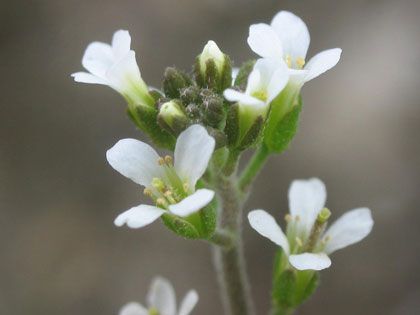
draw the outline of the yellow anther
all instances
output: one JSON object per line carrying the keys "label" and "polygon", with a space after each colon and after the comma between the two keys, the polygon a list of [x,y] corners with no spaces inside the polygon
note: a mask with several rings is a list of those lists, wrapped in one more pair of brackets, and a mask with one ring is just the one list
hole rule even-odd
{"label": "yellow anther", "polygon": [[292,221],[292,216],[290,214],[286,214],[284,219],[286,219],[284,220],[288,223]]}
{"label": "yellow anther", "polygon": [[167,201],[163,198],[158,198],[156,201],[156,203],[158,206],[162,206],[166,207],[168,205]]}
{"label": "yellow anther", "polygon": [[186,181],[183,185],[183,188],[185,192],[187,192],[189,188],[189,185]]}
{"label": "yellow anther", "polygon": [[160,166],[164,165],[165,163],[165,159],[161,157],[159,157],[157,161]]}
{"label": "yellow anther", "polygon": [[299,214],[298,216],[297,214],[295,218],[296,222],[299,222],[301,218],[300,218]]}
{"label": "yellow anther", "polygon": [[143,194],[149,197],[152,197],[153,193],[152,192],[149,188],[145,188],[143,191]]}
{"label": "yellow anther", "polygon": [[297,57],[296,60],[296,64],[300,70],[301,69],[302,69],[305,64],[305,60],[301,57]]}
{"label": "yellow anther", "polygon": [[166,155],[164,159],[166,164],[168,165],[172,165],[173,161],[173,158],[171,156],[167,155]]}
{"label": "yellow anther", "polygon": [[148,310],[148,315],[158,315],[160,314],[158,310],[155,308],[153,307]]}
{"label": "yellow anther", "polygon": [[298,237],[295,238],[296,244],[300,247],[304,246],[303,245],[303,244],[302,240]]}
{"label": "yellow anther", "polygon": [[171,190],[167,190],[167,192],[166,190],[164,194],[166,198],[167,197],[168,197],[172,195],[172,191]]}
{"label": "yellow anther", "polygon": [[252,93],[252,96],[256,98],[265,102],[267,100],[268,96],[266,92],[267,91],[254,91],[256,92]]}
{"label": "yellow anther", "polygon": [[286,63],[289,68],[291,68],[292,64],[292,60],[290,55],[286,55],[285,60]]}

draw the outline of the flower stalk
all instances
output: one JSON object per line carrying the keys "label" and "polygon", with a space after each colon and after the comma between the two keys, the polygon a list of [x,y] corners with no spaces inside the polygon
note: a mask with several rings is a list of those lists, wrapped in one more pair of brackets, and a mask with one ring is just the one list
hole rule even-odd
{"label": "flower stalk", "polygon": [[229,315],[254,315],[254,307],[250,291],[249,281],[246,272],[246,268],[243,248],[241,224],[242,226],[242,205],[239,196],[234,177],[230,176],[228,177],[221,175],[218,179],[218,185],[217,190],[220,197],[221,203],[219,227],[224,229],[234,236],[233,243],[230,248],[220,247],[214,247],[214,255],[215,267],[218,275],[221,288],[221,295],[224,306],[225,313]]}

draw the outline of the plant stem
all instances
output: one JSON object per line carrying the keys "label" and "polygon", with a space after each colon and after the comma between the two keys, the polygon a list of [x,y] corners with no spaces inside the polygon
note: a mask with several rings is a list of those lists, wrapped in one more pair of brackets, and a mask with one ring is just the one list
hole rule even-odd
{"label": "plant stem", "polygon": [[221,294],[226,315],[254,315],[254,309],[253,302],[250,293],[249,283],[246,271],[241,231],[242,215],[242,209],[238,191],[232,176],[228,177],[221,175],[218,179],[217,186],[221,201],[222,207],[219,217],[220,218],[219,227],[235,236],[231,247],[214,247],[214,256],[216,271],[219,276],[219,283],[221,287]]}
{"label": "plant stem", "polygon": [[259,172],[264,165],[270,153],[267,147],[263,143],[257,150],[254,154],[250,161],[242,173],[239,180],[239,187],[241,191],[245,191],[247,189]]}

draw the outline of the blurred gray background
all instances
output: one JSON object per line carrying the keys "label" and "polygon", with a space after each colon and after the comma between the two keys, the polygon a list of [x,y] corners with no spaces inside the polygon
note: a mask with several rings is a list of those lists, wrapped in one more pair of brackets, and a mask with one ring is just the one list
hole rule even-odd
{"label": "blurred gray background", "polygon": [[[212,39],[239,64],[254,56],[246,44],[248,25],[269,20],[279,9],[288,9],[301,16],[310,27],[312,42],[308,56],[326,48],[343,47],[342,59],[336,68],[305,86],[303,94],[305,105],[300,130],[292,146],[284,155],[271,158],[257,183],[247,210],[257,207],[268,209],[281,220],[287,209],[286,193],[291,179],[318,176],[326,182],[329,194],[328,205],[335,217],[354,207],[367,206],[374,210],[375,226],[371,236],[358,245],[334,254],[332,267],[322,272],[322,285],[314,297],[300,310],[299,314],[399,314],[418,314],[420,310],[420,221],[419,196],[420,67],[419,58],[420,40],[420,4],[417,0],[383,1],[367,0],[341,1],[198,0],[78,1],[45,0],[41,1],[2,1],[0,7],[0,215],[0,314],[116,315],[121,305],[130,300],[143,301],[152,277],[159,273],[172,280],[180,298],[189,288],[196,288],[202,297],[194,314],[207,315],[221,314],[221,307],[208,244],[198,241],[185,241],[175,236],[158,223],[141,230],[116,229],[111,222],[119,212],[141,202],[143,197],[138,186],[118,174],[105,162],[105,151],[122,137],[142,137],[125,116],[123,99],[110,89],[98,86],[75,84],[68,75],[81,69],[80,60],[87,44],[95,39],[109,42],[114,31],[120,28],[130,29],[143,77],[151,85],[158,86],[165,66],[174,65],[187,70],[208,39]],[[265,314],[269,306],[270,275],[274,246],[244,225],[249,271],[259,314]]]}

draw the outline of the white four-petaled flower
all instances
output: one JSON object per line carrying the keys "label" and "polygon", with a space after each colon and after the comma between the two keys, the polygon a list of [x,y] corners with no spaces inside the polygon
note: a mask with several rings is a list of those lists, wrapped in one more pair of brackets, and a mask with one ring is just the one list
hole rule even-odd
{"label": "white four-petaled flower", "polygon": [[192,125],[180,134],[176,143],[174,155],[174,162],[171,156],[160,157],[154,149],[146,143],[133,139],[123,139],[117,142],[112,148],[107,151],[107,159],[111,166],[120,173],[137,183],[145,187],[144,193],[153,199],[156,205],[139,205],[124,212],[117,217],[114,223],[118,226],[125,224],[132,228],[139,228],[151,223],[168,211],[178,216],[186,217],[208,205],[214,197],[214,191],[207,189],[195,189],[197,181],[201,178],[206,169],[215,147],[215,140],[207,132],[205,128],[199,125]]}
{"label": "white four-petaled flower", "polygon": [[310,42],[310,36],[306,24],[298,17],[292,13],[287,11],[281,11],[274,16],[270,25],[263,23],[255,24],[250,26],[248,41],[249,46],[255,53],[264,58],[273,58],[284,61],[289,68],[290,78],[291,82],[301,86],[306,82],[316,77],[335,66],[339,61],[341,54],[341,49],[337,48],[326,50],[317,54],[307,62],[305,62],[307,52]]}
{"label": "white four-petaled flower", "polygon": [[199,298],[197,293],[194,289],[187,292],[180,305],[179,310],[177,310],[175,292],[170,282],[166,279],[161,277],[157,277],[152,282],[147,298],[147,307],[144,306],[136,302],[131,302],[122,307],[118,315],[189,315],[192,311],[197,303]]}
{"label": "white four-petaled flower", "polygon": [[263,117],[266,113],[272,100],[281,92],[288,82],[289,77],[287,67],[279,60],[272,58],[265,58],[257,60],[248,78],[247,85],[245,92],[241,92],[233,89],[226,89],[223,94],[228,101],[238,102],[241,116],[245,121],[244,126],[245,129],[250,127],[257,115],[262,115]]}
{"label": "white four-petaled flower", "polygon": [[119,30],[114,33],[111,45],[101,42],[93,42],[89,44],[85,51],[82,61],[82,65],[89,72],[81,72],[73,73],[72,76],[76,82],[107,85],[114,89],[125,97],[129,103],[151,106],[153,104],[153,100],[148,92],[148,87],[142,79],[139,68],[137,64],[134,51],[130,49],[131,39],[129,32],[125,30]]}
{"label": "white four-petaled flower", "polygon": [[[332,264],[328,255],[338,250],[360,241],[369,234],[373,226],[371,211],[367,208],[359,208],[347,212],[326,230],[313,231],[318,217],[323,209],[326,201],[326,192],[325,185],[318,179],[314,178],[307,180],[297,180],[293,181],[289,190],[289,203],[290,215],[285,216],[288,222],[286,235],[273,217],[264,210],[253,210],[248,215],[250,225],[260,234],[280,246],[287,257],[290,264],[298,270],[321,270],[327,268]],[[311,241],[312,246],[307,247]]]}

